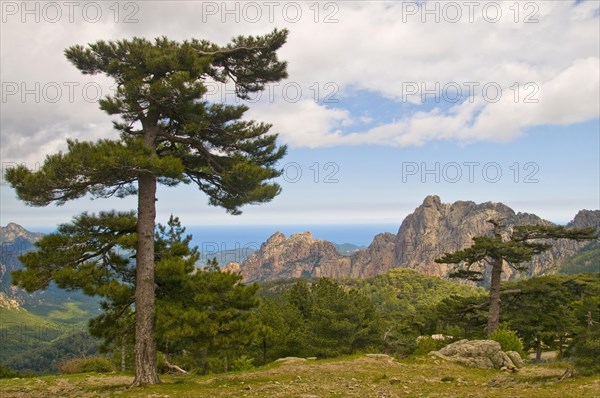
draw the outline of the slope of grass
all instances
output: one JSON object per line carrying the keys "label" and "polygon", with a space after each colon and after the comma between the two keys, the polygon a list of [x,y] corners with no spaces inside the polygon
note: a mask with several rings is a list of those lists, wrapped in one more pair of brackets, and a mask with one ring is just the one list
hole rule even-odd
{"label": "slope of grass", "polygon": [[42,317],[34,314],[26,310],[21,307],[17,308],[6,308],[0,307],[0,327],[5,327],[11,325],[16,325],[16,324],[29,326],[34,325],[46,325],[47,327],[58,328],[60,327],[54,323],[49,321]]}
{"label": "slope of grass", "polygon": [[85,309],[80,308],[81,304],[74,302],[65,302],[60,309],[54,310],[49,312],[47,316],[49,319],[58,322],[77,323],[83,321],[87,321],[90,316],[89,312],[84,310]]}
{"label": "slope of grass", "polygon": [[272,398],[295,397],[311,398],[340,397],[490,397],[514,397],[527,398],[550,397],[571,398],[600,397],[600,377],[576,377],[559,381],[564,369],[559,366],[527,366],[517,373],[507,373],[494,370],[474,369],[425,357],[398,361],[387,358],[369,358],[360,356],[332,360],[278,363],[250,371],[231,373],[214,376],[162,376],[162,385],[132,389],[127,388],[133,376],[120,374],[89,374],[62,376],[49,376],[37,378],[0,380],[0,388],[3,398],[38,397],[107,397],[111,396],[130,397],[209,397],[213,398],[236,397],[267,397]]}
{"label": "slope of grass", "polygon": [[0,359],[3,363],[12,356],[19,355],[32,348],[49,342],[55,339],[63,333],[63,329],[60,325],[48,321],[21,308],[16,309],[0,308]]}
{"label": "slope of grass", "polygon": [[0,308],[0,364],[7,365],[13,369],[26,373],[46,374],[57,370],[58,362],[69,357],[86,354],[95,351],[95,343],[87,334],[87,322],[80,319],[85,317],[76,303],[65,303],[66,312],[57,312],[56,316],[40,316],[32,313],[23,308]]}

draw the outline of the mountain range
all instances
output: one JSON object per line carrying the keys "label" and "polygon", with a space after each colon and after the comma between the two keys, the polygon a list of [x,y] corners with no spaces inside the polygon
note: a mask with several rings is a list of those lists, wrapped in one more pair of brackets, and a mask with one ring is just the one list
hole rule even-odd
{"label": "mountain range", "polygon": [[[471,201],[458,201],[451,204],[443,203],[437,195],[426,196],[422,204],[404,219],[395,235],[391,233],[377,234],[367,248],[356,251],[350,256],[340,255],[332,243],[314,238],[309,231],[294,234],[288,237],[278,232],[272,235],[258,250],[240,263],[228,263],[224,270],[241,273],[245,282],[258,282],[294,278],[328,277],[339,278],[365,278],[383,273],[392,268],[412,268],[424,274],[447,278],[451,270],[451,265],[439,264],[434,261],[445,253],[462,249],[471,245],[473,237],[489,234],[491,230],[489,219],[501,220],[509,228],[516,225],[554,225],[534,214],[517,212],[502,203],[487,202],[478,204]],[[517,275],[506,264],[503,277],[510,279],[526,276],[534,276],[558,270],[563,263],[592,245],[596,247],[598,242],[577,242],[564,240],[553,242],[552,249],[536,257],[528,264],[524,275]],[[566,228],[581,227],[600,227],[600,210],[580,210],[568,224]],[[596,263],[600,269],[600,259],[595,255]]]}
{"label": "mountain range", "polygon": [[[516,212],[502,203],[487,202],[478,204],[471,201],[458,201],[451,204],[443,203],[438,196],[432,195],[426,197],[421,205],[404,219],[396,234],[384,233],[376,235],[368,247],[362,248],[352,245],[339,245],[323,240],[315,239],[309,231],[288,236],[276,231],[256,252],[242,253],[243,262],[226,264],[224,270],[241,273],[245,282],[259,282],[298,278],[326,277],[339,278],[365,278],[384,273],[391,268],[411,268],[423,274],[447,278],[451,270],[451,266],[434,262],[445,253],[470,246],[473,237],[491,233],[488,219],[501,219],[508,226],[530,224],[553,225],[534,214]],[[4,294],[1,302],[7,304],[13,300],[31,309],[66,299],[86,302],[93,306],[97,304],[78,292],[65,292],[53,286],[45,291],[29,294],[11,285],[10,270],[22,268],[17,256],[32,248],[44,234],[31,232],[14,223],[10,223],[5,227],[0,227],[0,293]],[[506,265],[504,278],[516,278],[522,276],[534,276],[558,270],[563,264],[584,253],[585,260],[600,271],[599,242],[579,242],[560,240],[553,243],[552,249],[534,258],[527,266],[528,270],[524,275],[517,275]],[[566,227],[600,227],[600,210],[580,210]]]}

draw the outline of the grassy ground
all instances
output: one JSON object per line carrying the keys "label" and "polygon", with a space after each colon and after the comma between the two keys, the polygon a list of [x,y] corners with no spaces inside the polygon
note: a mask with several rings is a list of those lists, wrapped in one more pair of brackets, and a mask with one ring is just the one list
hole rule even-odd
{"label": "grassy ground", "polygon": [[600,397],[600,377],[577,377],[558,381],[565,369],[559,365],[528,365],[517,373],[508,373],[492,370],[473,369],[424,357],[415,359],[395,361],[385,358],[369,358],[361,356],[332,360],[279,363],[250,371],[211,376],[163,376],[161,385],[143,388],[128,389],[132,379],[131,375],[113,374],[102,375],[91,374],[0,380],[0,394],[3,398],[18,397],[145,397],[151,398],[190,397],[262,397],[275,398],[284,397],[307,398],[343,397],[374,397],[381,398],[404,397],[474,397],[531,398],[548,397],[567,398]]}

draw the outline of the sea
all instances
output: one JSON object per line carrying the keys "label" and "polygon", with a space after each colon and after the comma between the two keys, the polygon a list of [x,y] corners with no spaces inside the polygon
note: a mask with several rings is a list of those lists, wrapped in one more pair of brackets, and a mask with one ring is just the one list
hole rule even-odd
{"label": "sea", "polygon": [[222,251],[249,248],[256,250],[272,235],[278,231],[289,237],[291,234],[309,231],[315,239],[327,240],[333,243],[342,244],[348,243],[358,246],[368,246],[372,241],[375,235],[386,232],[397,233],[399,226],[395,224],[362,224],[360,225],[254,225],[230,226],[192,226],[186,227],[186,234],[192,235],[192,245],[198,246],[200,252],[215,251]]}
{"label": "sea", "polygon": [[[186,235],[192,235],[191,246],[196,246],[204,258],[218,257],[219,263],[241,260],[238,256],[240,252],[248,254],[260,248],[261,244],[276,232],[280,232],[288,237],[293,234],[309,231],[315,239],[326,240],[338,245],[349,244],[361,247],[369,246],[376,234],[387,232],[397,234],[399,224],[343,224],[327,225],[323,224],[307,225],[297,225],[255,225],[225,226],[221,225],[191,226],[186,226]],[[56,229],[48,227],[27,228],[34,232],[50,233]]]}

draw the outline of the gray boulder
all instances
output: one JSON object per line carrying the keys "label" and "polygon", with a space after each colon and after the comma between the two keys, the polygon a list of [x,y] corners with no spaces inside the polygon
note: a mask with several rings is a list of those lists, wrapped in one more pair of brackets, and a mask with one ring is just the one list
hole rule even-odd
{"label": "gray boulder", "polygon": [[[508,354],[502,351],[499,343],[492,340],[468,340],[465,339],[452,343],[438,351],[431,351],[430,355],[446,360],[463,364],[471,367],[495,369],[505,369],[512,370],[517,368],[517,366]],[[515,352],[509,352],[514,354],[519,355]],[[522,367],[522,360],[520,364]]]}
{"label": "gray boulder", "polygon": [[506,351],[507,356],[510,358],[514,365],[518,368],[520,368],[524,366],[524,362],[519,353],[515,351]]}

